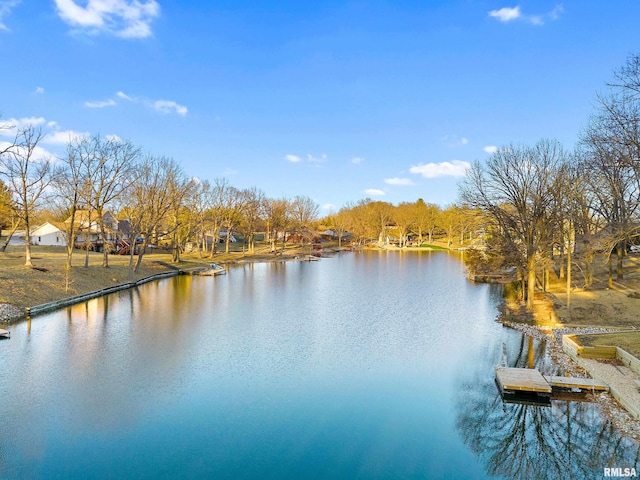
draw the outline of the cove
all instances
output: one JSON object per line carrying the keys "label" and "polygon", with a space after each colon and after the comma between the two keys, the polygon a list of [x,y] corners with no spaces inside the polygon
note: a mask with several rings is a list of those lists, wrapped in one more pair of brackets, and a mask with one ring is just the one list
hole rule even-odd
{"label": "cove", "polygon": [[[555,401],[548,407],[503,403],[494,382],[493,368],[501,359],[503,342],[507,347],[511,366],[526,366],[528,341],[525,337],[496,323],[501,287],[469,283],[459,256],[443,252],[359,252],[313,262],[255,264],[233,267],[225,277],[174,277],[80,304],[12,326],[12,339],[0,342],[2,421],[0,440],[0,478],[602,478],[605,468],[635,468],[639,446],[620,435],[592,403]],[[543,371],[551,368],[543,343],[534,343],[536,366]]]}

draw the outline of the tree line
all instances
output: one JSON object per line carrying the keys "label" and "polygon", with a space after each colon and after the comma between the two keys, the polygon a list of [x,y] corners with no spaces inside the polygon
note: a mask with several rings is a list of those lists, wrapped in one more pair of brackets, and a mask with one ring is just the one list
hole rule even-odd
{"label": "tree line", "polygon": [[34,218],[42,218],[44,209],[65,225],[67,246],[67,270],[71,269],[75,241],[82,229],[87,229],[86,220],[95,225],[103,248],[103,267],[109,266],[107,234],[109,230],[104,221],[106,211],[116,211],[119,218],[127,220],[128,238],[140,244],[130,247],[130,277],[138,270],[148,245],[161,239],[171,247],[174,261],[179,261],[181,252],[188,243],[195,244],[202,254],[213,255],[218,240],[223,237],[227,253],[233,235],[244,235],[249,253],[254,251],[256,232],[264,232],[274,250],[293,233],[308,237],[320,209],[312,199],[304,196],[277,199],[269,198],[259,188],[237,189],[225,179],[217,179],[212,182],[189,177],[175,159],[147,154],[128,140],[97,135],[72,139],[67,143],[66,154],[58,160],[36,157],[37,148],[43,137],[42,131],[28,124],[18,130],[12,142],[0,152],[0,171],[4,179],[0,184],[0,223],[11,230],[9,237],[19,228],[24,228],[27,238],[25,249],[25,265],[32,266],[31,247],[28,237],[33,227]]}
{"label": "tree line", "polygon": [[[67,268],[71,269],[71,259],[79,225],[74,219],[78,212],[91,212],[104,242],[107,228],[103,223],[104,213],[109,209],[129,221],[130,238],[141,239],[137,263],[131,247],[130,274],[138,269],[147,246],[161,237],[171,246],[174,262],[189,243],[204,255],[215,253],[217,240],[224,239],[226,252],[234,233],[245,237],[249,253],[254,251],[256,234],[261,231],[275,253],[290,237],[311,240],[320,228],[331,228],[340,245],[346,238],[358,245],[374,242],[401,246],[432,241],[435,236],[469,247],[466,261],[473,272],[496,271],[506,267],[515,268],[521,275],[523,298],[531,308],[535,289],[547,287],[549,273],[554,269],[566,280],[569,299],[574,266],[582,273],[585,287],[592,285],[595,254],[603,253],[609,264],[609,283],[624,279],[623,260],[629,246],[637,240],[640,224],[640,56],[631,54],[624,65],[614,72],[614,79],[597,98],[597,106],[580,135],[576,147],[570,152],[557,141],[544,139],[533,145],[512,144],[501,147],[485,161],[475,161],[460,185],[458,204],[444,208],[420,200],[396,204],[368,199],[348,205],[318,222],[319,207],[310,197],[268,198],[260,188],[236,189],[225,179],[210,181],[189,177],[178,163],[169,157],[149,155],[127,140],[96,135],[69,140],[64,157],[57,160],[36,157],[43,133],[32,125],[18,129],[12,142],[0,150],[0,221],[14,230],[20,226],[28,233],[46,204],[49,211],[54,205],[60,219],[71,218],[65,225],[67,232]],[[26,241],[26,265],[31,265],[30,244]],[[102,266],[108,266],[108,256],[105,248]]]}

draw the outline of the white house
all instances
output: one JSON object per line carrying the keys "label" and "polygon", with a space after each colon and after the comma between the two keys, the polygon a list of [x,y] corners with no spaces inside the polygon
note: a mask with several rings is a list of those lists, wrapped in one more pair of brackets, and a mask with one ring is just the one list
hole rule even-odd
{"label": "white house", "polygon": [[32,230],[30,236],[31,244],[36,245],[55,246],[59,246],[63,247],[67,245],[65,232],[56,226],[48,222],[47,222]]}

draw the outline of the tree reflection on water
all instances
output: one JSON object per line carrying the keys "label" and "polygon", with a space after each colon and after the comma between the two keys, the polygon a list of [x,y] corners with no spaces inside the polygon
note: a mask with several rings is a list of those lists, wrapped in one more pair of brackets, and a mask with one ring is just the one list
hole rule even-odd
{"label": "tree reflection on water", "polygon": [[[551,406],[540,406],[522,403],[504,403],[494,381],[493,370],[490,375],[486,365],[471,378],[467,378],[459,392],[456,404],[457,416],[456,427],[468,447],[484,462],[487,474],[512,479],[602,478],[605,467],[637,468],[640,457],[640,445],[621,435],[595,404],[584,401],[553,400]],[[514,348],[516,355],[510,366],[524,366],[530,358],[527,351],[534,347],[530,343],[528,348]],[[542,353],[544,346],[539,344],[536,353],[537,364],[544,361]],[[527,345],[523,338],[519,346]]]}

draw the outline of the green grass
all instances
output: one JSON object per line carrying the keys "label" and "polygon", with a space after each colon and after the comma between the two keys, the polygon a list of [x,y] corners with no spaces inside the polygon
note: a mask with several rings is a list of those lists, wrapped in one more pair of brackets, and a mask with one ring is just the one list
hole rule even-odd
{"label": "green grass", "polygon": [[446,247],[445,247],[437,245],[425,243],[422,244],[418,246],[420,247],[417,248],[428,248],[434,250],[450,250]]}

